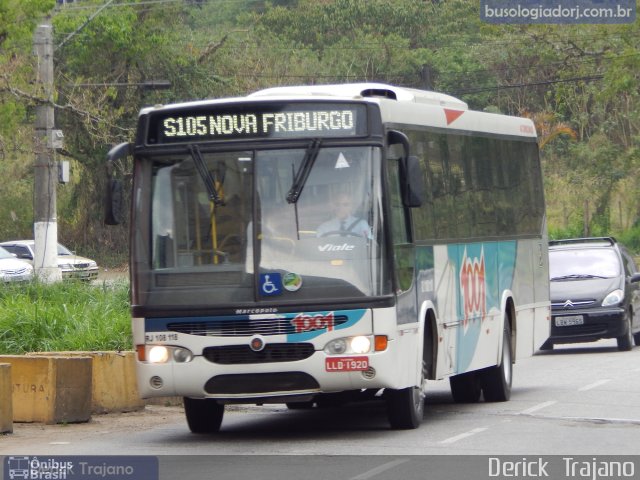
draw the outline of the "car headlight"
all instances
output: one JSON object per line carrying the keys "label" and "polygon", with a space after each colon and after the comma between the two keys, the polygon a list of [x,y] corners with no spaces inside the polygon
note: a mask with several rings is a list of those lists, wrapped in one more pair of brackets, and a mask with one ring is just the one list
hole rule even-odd
{"label": "car headlight", "polygon": [[72,270],[73,268],[72,264],[66,264],[62,263],[57,266],[63,270]]}
{"label": "car headlight", "polygon": [[90,263],[89,261],[89,268],[93,268],[97,267],[97,263],[95,261],[91,261]]}
{"label": "car headlight", "polygon": [[623,302],[624,298],[624,293],[622,289],[618,289],[611,292],[606,296],[602,302],[602,306],[612,306],[617,305]]}

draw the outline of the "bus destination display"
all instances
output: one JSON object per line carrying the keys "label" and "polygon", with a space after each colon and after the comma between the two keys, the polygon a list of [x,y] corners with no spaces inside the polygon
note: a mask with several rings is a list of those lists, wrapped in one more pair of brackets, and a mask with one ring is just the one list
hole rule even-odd
{"label": "bus destination display", "polygon": [[188,110],[182,109],[170,112],[151,113],[148,144],[177,143],[233,139],[318,137],[351,137],[366,134],[365,107],[361,105],[345,104],[321,104],[289,104],[285,107],[254,105],[199,107]]}

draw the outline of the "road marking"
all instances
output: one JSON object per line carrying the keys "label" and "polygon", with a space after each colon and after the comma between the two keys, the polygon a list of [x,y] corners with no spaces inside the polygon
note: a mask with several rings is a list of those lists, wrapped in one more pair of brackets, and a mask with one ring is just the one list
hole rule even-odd
{"label": "road marking", "polygon": [[396,466],[409,461],[409,459],[398,459],[393,461],[388,462],[368,471],[356,476],[351,478],[350,480],[365,480],[373,477]]}
{"label": "road marking", "polygon": [[529,408],[521,412],[520,411],[520,415],[528,415],[534,412],[542,409],[555,404],[558,402],[554,400],[555,401],[550,401],[544,402]]}
{"label": "road marking", "polygon": [[469,437],[479,433],[483,432],[488,429],[485,427],[480,427],[482,428],[477,428],[450,438],[444,440],[438,443],[443,444],[450,444]]}
{"label": "road marking", "polygon": [[618,425],[640,425],[640,418],[636,419],[632,418],[616,418],[594,417],[563,416],[547,415],[541,415],[537,418],[543,418],[549,420],[556,420],[580,422],[585,422],[597,424]]}
{"label": "road marking", "polygon": [[577,390],[581,392],[590,390],[607,383],[611,381],[611,379],[603,379],[598,381],[580,388]]}

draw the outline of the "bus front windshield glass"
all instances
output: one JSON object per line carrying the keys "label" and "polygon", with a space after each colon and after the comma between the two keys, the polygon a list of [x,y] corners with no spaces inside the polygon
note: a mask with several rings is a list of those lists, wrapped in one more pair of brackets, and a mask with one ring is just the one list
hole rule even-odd
{"label": "bus front windshield glass", "polygon": [[150,303],[186,303],[192,305],[237,305],[249,303],[276,303],[334,299],[354,299],[389,294],[391,289],[383,258],[380,149],[376,147],[320,147],[311,144],[309,148],[231,152],[208,152],[193,148],[185,154],[157,158],[152,162],[150,252],[148,262],[157,294],[146,299]]}

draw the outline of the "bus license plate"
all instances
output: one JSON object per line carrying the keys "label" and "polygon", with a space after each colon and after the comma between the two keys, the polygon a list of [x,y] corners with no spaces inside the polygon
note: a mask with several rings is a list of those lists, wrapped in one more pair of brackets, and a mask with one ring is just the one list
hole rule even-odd
{"label": "bus license plate", "polygon": [[360,371],[367,370],[369,367],[368,357],[330,357],[326,359],[325,366],[327,372],[336,371],[340,372],[351,371]]}
{"label": "bus license plate", "polygon": [[563,316],[555,318],[555,325],[558,327],[567,326],[580,325],[584,325],[584,319],[582,315],[575,315],[571,316]]}

